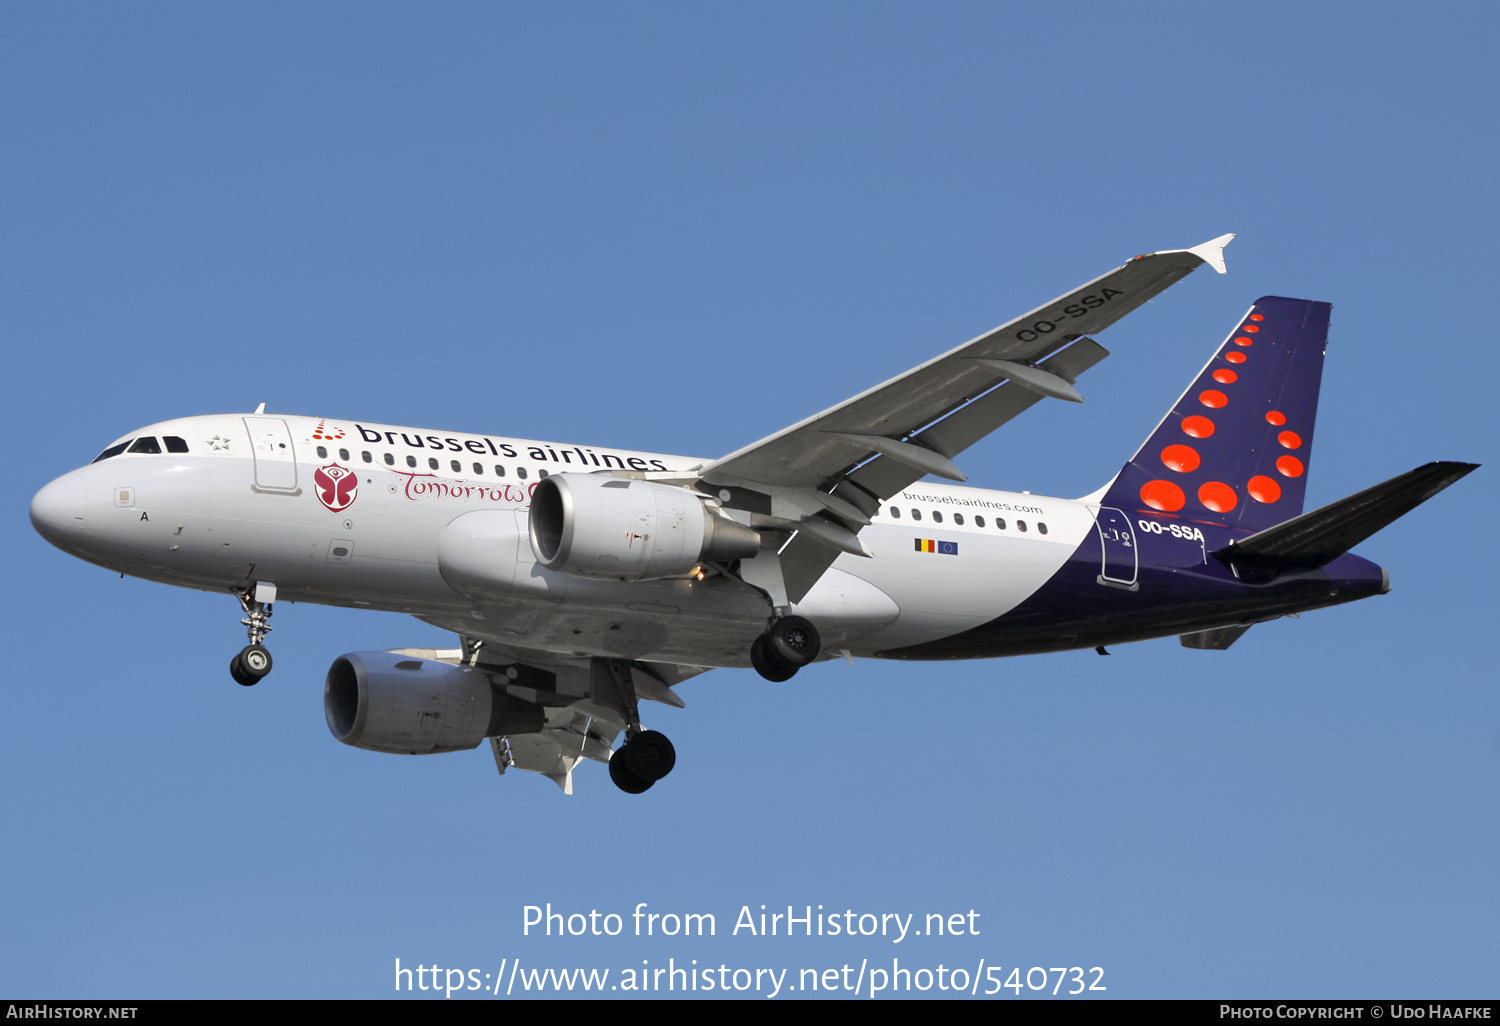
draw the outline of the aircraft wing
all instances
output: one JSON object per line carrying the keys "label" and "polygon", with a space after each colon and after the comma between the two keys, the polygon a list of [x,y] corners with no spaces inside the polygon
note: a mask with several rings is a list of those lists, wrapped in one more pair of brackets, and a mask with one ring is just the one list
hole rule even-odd
{"label": "aircraft wing", "polygon": [[1090,338],[1205,263],[1224,273],[1223,250],[1233,237],[1231,233],[1192,248],[1142,255],[1046,304],[848,400],[702,467],[699,473],[705,491],[717,487],[723,504],[759,514],[758,527],[799,532],[781,556],[791,602],[799,600],[840,552],[868,554],[855,536],[882,502],[927,474],[964,481],[952,458],[1044,397],[1083,401],[1073,385],[1077,377],[1109,354]]}

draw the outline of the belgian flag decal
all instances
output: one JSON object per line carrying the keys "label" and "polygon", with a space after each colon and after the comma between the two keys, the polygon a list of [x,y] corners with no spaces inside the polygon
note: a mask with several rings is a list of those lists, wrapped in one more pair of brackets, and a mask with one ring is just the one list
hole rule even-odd
{"label": "belgian flag decal", "polygon": [[915,550],[919,552],[953,555],[958,555],[958,543],[950,541],[940,541],[932,539],[925,539],[917,538],[915,542]]}

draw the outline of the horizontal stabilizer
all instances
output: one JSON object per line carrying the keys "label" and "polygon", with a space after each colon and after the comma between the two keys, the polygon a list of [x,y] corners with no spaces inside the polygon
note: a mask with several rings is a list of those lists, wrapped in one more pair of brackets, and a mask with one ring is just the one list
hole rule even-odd
{"label": "horizontal stabilizer", "polygon": [[1240,624],[1187,634],[1180,635],[1180,642],[1184,648],[1202,650],[1226,650],[1249,630],[1252,624]]}
{"label": "horizontal stabilizer", "polygon": [[1287,570],[1322,567],[1477,468],[1478,464],[1439,460],[1313,511],[1261,531],[1214,553],[1220,560],[1254,569]]}

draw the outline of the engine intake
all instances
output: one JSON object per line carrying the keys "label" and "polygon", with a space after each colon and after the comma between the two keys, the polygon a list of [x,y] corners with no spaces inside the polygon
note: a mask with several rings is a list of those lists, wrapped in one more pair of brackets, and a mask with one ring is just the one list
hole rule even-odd
{"label": "engine intake", "polygon": [[479,668],[455,666],[441,661],[416,659],[388,652],[359,652],[338,657],[329,670],[325,684],[325,714],[330,731],[337,740],[361,749],[398,754],[431,754],[473,749],[487,737],[538,732],[544,727],[544,710],[493,688],[488,674]]}
{"label": "engine intake", "polygon": [[688,489],[646,481],[591,474],[560,474],[547,477],[532,492],[529,520],[530,541],[536,558],[545,568],[577,576],[628,581],[681,576],[705,560],[729,560],[753,557],[760,549],[760,534],[747,527],[709,511],[698,494]]}

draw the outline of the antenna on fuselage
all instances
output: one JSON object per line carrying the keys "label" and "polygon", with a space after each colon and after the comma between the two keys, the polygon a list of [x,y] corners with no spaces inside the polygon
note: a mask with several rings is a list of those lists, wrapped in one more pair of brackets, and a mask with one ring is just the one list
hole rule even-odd
{"label": "antenna on fuselage", "polygon": [[258,406],[254,412],[257,415],[263,414],[265,412],[266,402],[261,402]]}

